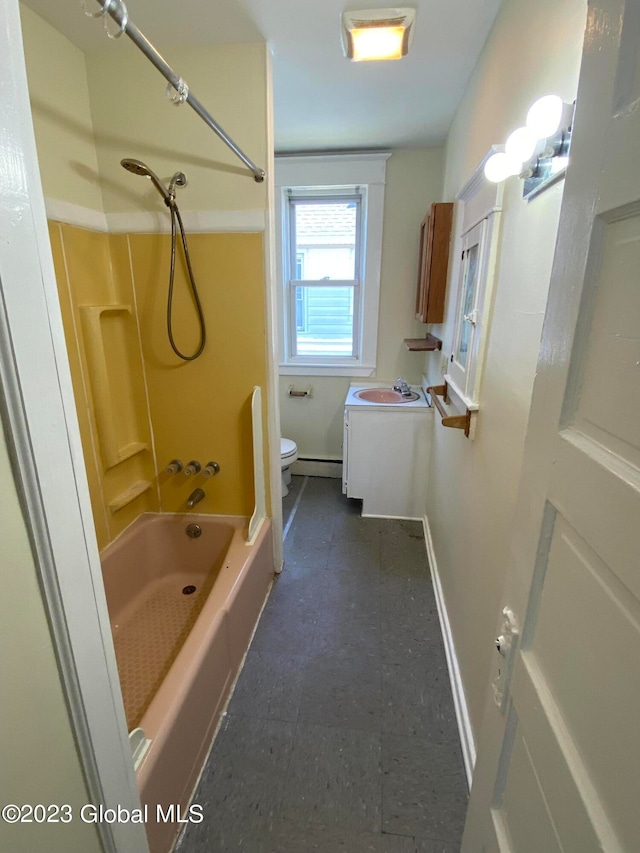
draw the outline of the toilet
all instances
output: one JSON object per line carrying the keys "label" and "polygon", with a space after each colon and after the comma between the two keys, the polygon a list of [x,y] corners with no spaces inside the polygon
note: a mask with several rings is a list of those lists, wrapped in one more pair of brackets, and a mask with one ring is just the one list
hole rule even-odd
{"label": "toilet", "polygon": [[282,482],[282,497],[286,496],[289,491],[288,486],[291,481],[291,472],[289,466],[298,459],[298,454],[297,445],[293,440],[285,438],[281,438],[281,460]]}

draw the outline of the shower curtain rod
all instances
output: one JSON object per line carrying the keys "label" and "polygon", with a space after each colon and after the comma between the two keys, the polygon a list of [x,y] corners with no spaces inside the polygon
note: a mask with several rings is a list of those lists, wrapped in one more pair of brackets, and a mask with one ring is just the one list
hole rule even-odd
{"label": "shower curtain rod", "polygon": [[116,37],[126,34],[168,81],[176,91],[177,95],[175,102],[181,104],[186,102],[222,140],[245,164],[251,171],[257,184],[263,182],[265,177],[265,171],[256,166],[232,140],[199,101],[190,91],[185,81],[177,75],[151,43],[128,18],[127,8],[122,0],[97,0],[103,11],[94,14],[87,12],[91,17],[98,17],[108,13],[119,26],[120,30]]}

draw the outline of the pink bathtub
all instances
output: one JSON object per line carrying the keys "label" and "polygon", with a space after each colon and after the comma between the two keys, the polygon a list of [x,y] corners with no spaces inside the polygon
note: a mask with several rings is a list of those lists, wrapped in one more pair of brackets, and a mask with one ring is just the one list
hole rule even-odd
{"label": "pink bathtub", "polygon": [[[147,832],[151,853],[167,853],[183,824],[156,822],[156,807],[180,806],[183,818],[208,750],[224,703],[245,651],[273,575],[273,558],[270,522],[265,522],[253,546],[245,545],[247,519],[228,516],[143,514],[100,555],[129,731],[140,726],[151,744],[136,774],[142,802],[148,806]],[[201,533],[193,538],[186,533],[188,525],[197,525]]]}

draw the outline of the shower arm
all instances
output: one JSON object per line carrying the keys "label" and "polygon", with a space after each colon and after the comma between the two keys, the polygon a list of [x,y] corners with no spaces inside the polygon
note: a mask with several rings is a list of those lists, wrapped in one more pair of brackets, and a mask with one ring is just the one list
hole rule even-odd
{"label": "shower arm", "polygon": [[126,34],[168,81],[177,93],[176,103],[180,104],[186,102],[253,173],[254,179],[257,183],[264,182],[265,171],[256,166],[244,153],[226,133],[194,95],[190,91],[184,80],[176,74],[156,49],[132,22],[128,18],[127,8],[121,0],[96,0],[103,10],[95,15],[89,13],[92,17],[101,16],[108,13],[121,29],[118,35]]}

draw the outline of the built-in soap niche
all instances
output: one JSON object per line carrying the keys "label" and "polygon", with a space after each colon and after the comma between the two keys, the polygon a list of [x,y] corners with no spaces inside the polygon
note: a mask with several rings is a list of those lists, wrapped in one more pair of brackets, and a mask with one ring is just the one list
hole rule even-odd
{"label": "built-in soap niche", "polygon": [[[145,398],[135,320],[131,306],[124,304],[80,306],[84,343],[101,458],[104,472],[149,448],[145,427],[141,425],[138,413]],[[113,513],[128,504],[152,485],[148,482],[138,480],[108,504]]]}

